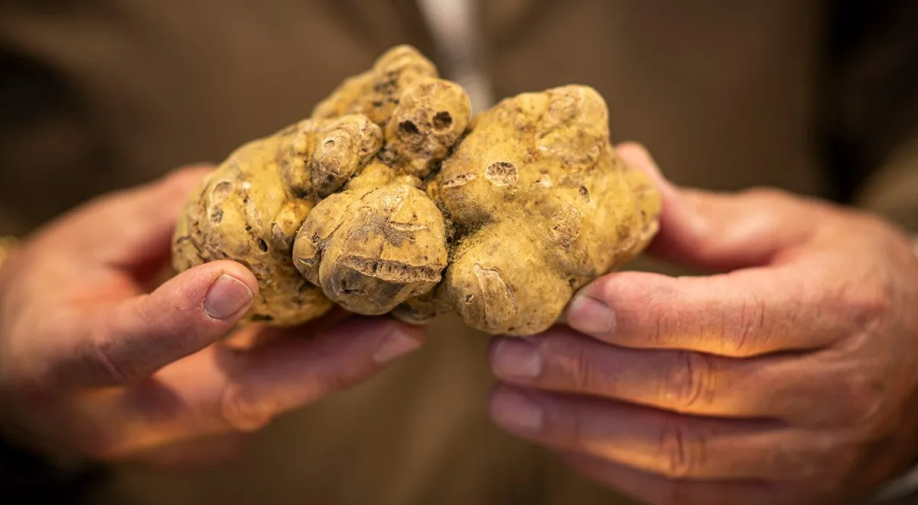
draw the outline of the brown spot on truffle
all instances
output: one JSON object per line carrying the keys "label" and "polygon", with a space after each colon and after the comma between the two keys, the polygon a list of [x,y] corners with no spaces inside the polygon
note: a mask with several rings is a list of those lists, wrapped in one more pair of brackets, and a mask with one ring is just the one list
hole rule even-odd
{"label": "brown spot on truffle", "polygon": [[414,137],[420,135],[420,132],[416,124],[412,121],[404,121],[399,124],[399,130],[400,134],[404,137]]}
{"label": "brown spot on truffle", "polygon": [[553,239],[565,248],[569,248],[576,240],[579,235],[582,224],[582,217],[575,207],[568,205],[563,208],[553,216],[550,222],[552,223],[550,232]]}
{"label": "brown spot on truffle", "polygon": [[501,161],[490,164],[488,167],[485,174],[486,178],[496,186],[512,186],[517,184],[519,177],[517,167],[511,163]]}
{"label": "brown spot on truffle", "polygon": [[441,130],[449,128],[453,122],[452,117],[449,112],[445,111],[440,111],[434,116],[433,121],[433,125],[435,129]]}

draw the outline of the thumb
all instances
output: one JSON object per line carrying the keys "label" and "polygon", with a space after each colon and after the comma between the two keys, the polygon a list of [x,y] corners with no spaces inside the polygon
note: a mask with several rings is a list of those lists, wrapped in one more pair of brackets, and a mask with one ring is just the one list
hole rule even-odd
{"label": "thumb", "polygon": [[660,220],[660,231],[648,250],[651,255],[686,266],[710,270],[727,271],[742,268],[766,265],[775,261],[778,254],[808,238],[815,229],[815,213],[813,207],[778,190],[770,189],[754,189],[734,194],[725,194],[680,187],[667,180],[647,150],[638,143],[622,143],[617,149],[620,156],[628,163],[648,175],[661,193],[663,202]]}
{"label": "thumb", "polygon": [[257,282],[253,274],[240,264],[227,261],[216,261],[190,269],[169,280],[153,292],[127,299],[107,308],[100,309],[77,336],[77,352],[69,367],[64,367],[66,377],[56,377],[69,385],[95,386],[125,383],[144,378],[166,365],[201,350],[224,336],[247,311],[258,291]]}

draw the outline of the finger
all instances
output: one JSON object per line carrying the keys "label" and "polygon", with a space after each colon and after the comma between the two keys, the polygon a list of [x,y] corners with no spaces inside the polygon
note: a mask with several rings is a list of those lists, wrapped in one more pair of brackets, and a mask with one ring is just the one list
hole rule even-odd
{"label": "finger", "polygon": [[660,230],[648,251],[656,256],[693,267],[721,271],[770,264],[783,251],[803,242],[817,230],[822,207],[799,197],[794,198],[777,190],[757,189],[731,195],[708,192],[677,187],[665,178],[647,150],[635,143],[624,143],[616,149],[625,161],[648,174],[655,182],[663,199]]}
{"label": "finger", "polygon": [[830,463],[825,455],[827,447],[819,434],[788,428],[784,423],[766,420],[745,421],[684,416],[641,407],[592,398],[546,393],[502,385],[497,387],[491,401],[491,415],[498,424],[515,434],[557,449],[583,452],[669,478],[691,478],[800,480],[810,477]]}
{"label": "finger", "polygon": [[182,207],[190,194],[211,170],[211,167],[201,166],[177,170],[161,180],[102,197],[89,203],[61,221],[40,238],[54,248],[60,243],[66,243],[71,250],[70,259],[75,263],[81,263],[83,269],[102,263],[127,270],[152,268],[151,264],[158,266],[162,259],[168,255],[171,244],[171,236]]}
{"label": "finger", "polygon": [[247,312],[258,289],[257,280],[245,267],[234,262],[218,261],[199,266],[182,273],[164,284],[151,294],[136,296],[96,310],[89,319],[78,314],[71,319],[78,323],[71,326],[68,318],[58,318],[57,323],[61,326],[50,333],[67,335],[71,346],[56,348],[64,354],[49,362],[61,363],[54,372],[56,384],[72,387],[129,383],[148,376],[163,366],[194,353],[219,339],[231,329],[241,316]]}
{"label": "finger", "polygon": [[353,386],[367,379],[394,360],[419,348],[424,341],[424,330],[386,318],[372,319],[352,319],[337,326],[318,329],[312,339],[305,341],[286,339],[250,353],[234,354],[230,361],[228,382],[219,399],[219,420],[239,430],[247,431],[260,429],[276,416],[314,402],[330,394]]}
{"label": "finger", "polygon": [[577,453],[565,453],[563,458],[573,469],[594,480],[649,505],[731,505],[735,504],[752,505],[772,505],[776,504],[789,505],[816,505],[812,498],[801,491],[801,486],[784,482],[776,483],[759,480],[731,481],[670,479],[590,456]]}
{"label": "finger", "polygon": [[161,470],[174,471],[180,471],[193,470],[231,463],[239,458],[245,448],[250,437],[246,434],[231,433],[181,442],[161,447],[141,451],[127,458],[127,462],[133,462],[138,463]]}
{"label": "finger", "polygon": [[786,266],[743,270],[732,273],[708,277],[670,277],[651,273],[625,272],[605,276],[586,286],[575,296],[567,310],[567,322],[572,328],[606,342],[628,347],[681,349],[735,357],[747,357],[777,352],[814,350],[825,347],[847,336],[863,312],[845,300],[846,290],[833,269],[836,265],[815,256]]}
{"label": "finger", "polygon": [[[489,349],[489,359],[492,370],[502,382],[550,391],[600,397],[642,405],[672,412],[728,418],[778,418],[799,426],[815,428],[834,428],[861,418],[872,411],[870,387],[859,379],[858,365],[848,360],[836,360],[819,355],[784,354],[752,359],[734,359],[687,351],[631,349],[605,344],[560,326],[541,335],[525,338],[496,338]],[[824,398],[819,410],[812,408],[813,398]]]}
{"label": "finger", "polygon": [[298,334],[305,338],[309,335],[322,332],[342,323],[354,315],[334,305],[329,311],[318,318],[296,328],[283,327],[261,324],[251,324],[239,329],[222,340],[222,344],[236,351],[246,351],[258,347],[262,347],[271,343],[285,339],[290,338],[292,334]]}
{"label": "finger", "polygon": [[222,346],[212,346],[188,358],[163,369],[151,380],[136,384],[120,393],[98,398],[95,409],[105,413],[120,413],[124,418],[118,422],[106,414],[107,431],[101,444],[106,452],[155,446],[210,434],[256,431],[279,415],[312,403],[330,394],[353,386],[370,377],[400,357],[417,349],[424,340],[423,329],[406,325],[389,318],[360,318],[317,332],[307,339],[291,334],[288,338],[244,352],[236,352]]}

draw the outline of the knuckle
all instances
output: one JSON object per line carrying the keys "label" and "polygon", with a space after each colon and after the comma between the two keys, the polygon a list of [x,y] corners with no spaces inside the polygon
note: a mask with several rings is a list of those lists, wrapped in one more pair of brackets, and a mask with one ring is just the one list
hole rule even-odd
{"label": "knuckle", "polygon": [[851,371],[839,383],[840,392],[836,396],[841,412],[841,417],[847,424],[873,432],[882,421],[883,391],[883,386],[879,381],[872,379],[872,374],[861,371]]}
{"label": "knuckle", "polygon": [[696,410],[700,406],[712,403],[714,399],[714,390],[712,378],[712,366],[710,358],[703,354],[695,352],[682,350],[673,352],[673,364],[670,368],[670,374],[664,392],[665,398],[675,411],[684,412]]}
{"label": "knuckle", "polygon": [[731,348],[727,350],[731,356],[744,357],[753,355],[761,350],[767,344],[766,325],[768,316],[765,302],[760,299],[749,301],[743,301],[738,322],[737,334],[730,338],[724,340],[730,343]]}
{"label": "knuckle", "polygon": [[314,375],[312,380],[313,384],[308,394],[304,396],[304,401],[309,402],[315,401],[331,393],[347,389],[370,377],[377,372],[376,366],[361,359],[340,359],[323,367]]}
{"label": "knuckle", "polygon": [[139,377],[153,372],[154,363],[150,362],[149,348],[158,344],[159,340],[156,334],[148,328],[141,330],[144,338],[137,338],[142,333],[136,333],[134,338],[125,337],[124,332],[135,332],[134,327],[141,327],[145,323],[159,319],[159,315],[153,314],[149,302],[149,294],[139,296],[119,311],[98,321],[90,330],[88,357],[90,371],[93,380],[111,383],[125,383]]}
{"label": "knuckle", "polygon": [[220,414],[224,422],[234,429],[240,432],[252,432],[260,430],[269,424],[277,413],[277,409],[269,402],[263,398],[253,399],[238,386],[230,385],[225,389],[220,401]]}
{"label": "knuckle", "polygon": [[661,466],[659,470],[664,476],[670,479],[683,479],[692,476],[704,462],[705,444],[703,438],[693,435],[685,420],[678,416],[672,416],[666,421],[660,436]]}
{"label": "knuckle", "polygon": [[666,337],[667,333],[666,328],[667,322],[665,312],[659,309],[655,309],[648,316],[650,320],[650,332],[649,339],[653,346],[658,347],[665,347],[666,343]]}
{"label": "knuckle", "polygon": [[364,363],[355,360],[354,362],[341,364],[341,365],[318,378],[316,392],[310,395],[310,401],[320,398],[325,395],[330,393],[344,390],[353,386],[369,376],[373,373],[372,369],[367,368]]}
{"label": "knuckle", "polygon": [[[108,324],[101,320],[88,326],[88,338],[72,342],[68,341],[47,354],[48,364],[41,376],[36,378],[36,384],[43,383],[45,387],[59,389],[69,389],[86,385],[112,385],[126,382],[129,378],[127,371],[120,362],[121,354]],[[71,326],[86,326],[74,318],[68,316],[58,318],[54,328],[65,328]]]}
{"label": "knuckle", "polygon": [[361,374],[356,371],[338,371],[336,372],[327,374],[317,381],[319,387],[317,389],[320,393],[315,396],[321,396],[329,393],[346,389],[358,381]]}
{"label": "knuckle", "polygon": [[844,296],[841,302],[837,308],[848,321],[853,321],[856,326],[861,329],[866,329],[883,320],[891,310],[893,305],[892,295],[887,290],[879,288],[872,289],[861,288]]}
{"label": "knuckle", "polygon": [[119,364],[119,359],[114,349],[114,345],[111,339],[107,338],[108,332],[97,332],[96,337],[92,339],[91,350],[89,354],[89,367],[93,376],[98,378],[100,381],[114,384],[126,382],[131,375]]}
{"label": "knuckle", "polygon": [[[632,328],[615,326],[616,337],[622,332],[626,334],[628,340],[640,340],[636,342],[640,347],[661,348],[671,347],[673,337],[683,332],[686,328],[678,313],[674,313],[673,306],[680,303],[682,294],[690,287],[686,278],[671,279],[653,276],[649,278],[639,277],[626,277],[627,273],[617,274],[626,281],[621,284],[629,286],[627,295],[621,301],[607,298],[607,303],[618,312],[621,307],[624,312],[630,312],[635,322],[626,324]],[[635,300],[644,300],[639,305]]]}
{"label": "knuckle", "polygon": [[607,371],[597,363],[597,355],[591,347],[576,339],[566,336],[551,336],[546,338],[539,343],[539,354],[549,360],[552,366],[557,366],[565,382],[569,382],[571,388],[581,391],[595,391],[603,387],[608,383]]}

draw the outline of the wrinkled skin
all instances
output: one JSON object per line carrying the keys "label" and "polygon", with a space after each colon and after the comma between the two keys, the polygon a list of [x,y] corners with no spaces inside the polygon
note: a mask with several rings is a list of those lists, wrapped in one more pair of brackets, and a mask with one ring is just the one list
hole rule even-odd
{"label": "wrinkled skin", "polygon": [[618,146],[622,156],[654,176],[664,198],[660,233],[648,251],[658,257],[714,274],[678,278],[647,272],[623,272],[603,276],[583,288],[566,311],[567,324],[527,338],[496,338],[490,352],[491,367],[500,380],[490,402],[493,419],[511,432],[555,450],[578,471],[650,505],[771,504],[804,505],[871,503],[873,493],[915,464],[918,448],[918,265],[914,243],[901,229],[869,213],[766,188],[725,195],[674,186],[661,176],[646,151],[635,145]]}
{"label": "wrinkled skin", "polygon": [[658,231],[659,195],[644,175],[625,164],[610,146],[606,103],[594,90],[580,85],[515,96],[472,120],[469,97],[459,85],[439,78],[435,66],[411,47],[399,46],[383,54],[370,70],[346,80],[313,110],[312,117],[289,129],[242,147],[220,166],[201,191],[192,198],[175,235],[175,267],[180,271],[215,259],[233,259],[250,267],[259,280],[260,294],[248,318],[285,326],[306,322],[325,313],[334,304],[361,315],[392,315],[418,325],[446,311],[457,312],[468,326],[490,333],[526,335],[544,330],[557,320],[577,288],[634,258]]}

